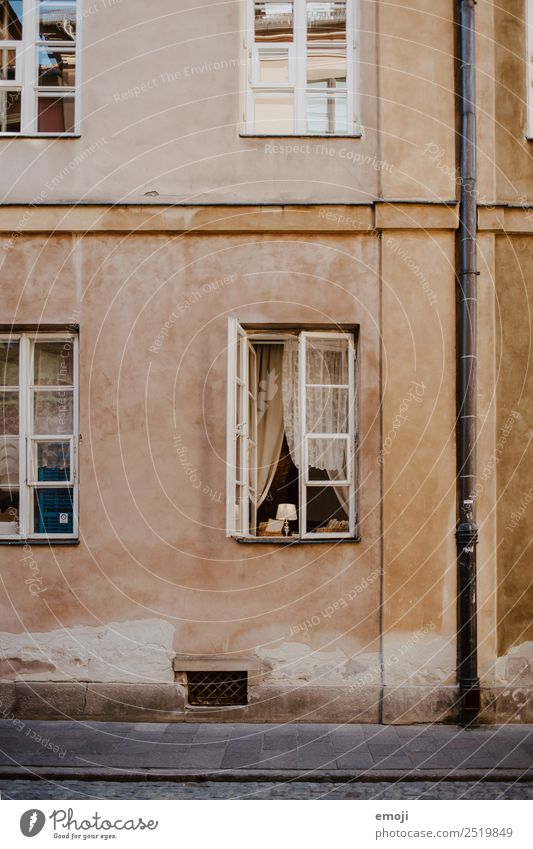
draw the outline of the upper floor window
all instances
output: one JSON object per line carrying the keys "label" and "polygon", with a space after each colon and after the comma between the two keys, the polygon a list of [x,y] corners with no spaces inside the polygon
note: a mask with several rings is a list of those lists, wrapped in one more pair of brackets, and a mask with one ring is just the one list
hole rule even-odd
{"label": "upper floor window", "polygon": [[284,537],[317,540],[356,538],[356,483],[355,456],[356,434],[355,394],[355,340],[353,334],[339,331],[303,331],[283,327],[263,332],[245,330],[235,318],[230,318],[228,348],[228,450],[227,534],[241,538]]}
{"label": "upper floor window", "polygon": [[76,56],[77,34],[76,0],[0,0],[0,133],[27,134],[70,134],[77,132],[76,101]]}
{"label": "upper floor window", "polygon": [[271,135],[349,135],[357,133],[357,117],[355,113],[355,9],[357,0],[330,0],[326,2],[311,0],[272,0],[248,0],[248,86],[246,110],[247,132]]}
{"label": "upper floor window", "polygon": [[77,536],[77,431],[78,427],[77,336],[67,333],[0,333],[0,539],[49,538],[73,538]]}

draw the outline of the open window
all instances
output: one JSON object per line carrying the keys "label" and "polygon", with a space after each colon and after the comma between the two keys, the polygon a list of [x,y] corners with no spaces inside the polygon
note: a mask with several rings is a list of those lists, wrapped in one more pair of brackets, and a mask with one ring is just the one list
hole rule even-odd
{"label": "open window", "polygon": [[279,332],[247,330],[232,316],[228,327],[227,535],[241,538],[285,537],[318,540],[356,537],[356,414],[355,397],[356,351],[354,334],[342,331],[314,331],[280,328]]}

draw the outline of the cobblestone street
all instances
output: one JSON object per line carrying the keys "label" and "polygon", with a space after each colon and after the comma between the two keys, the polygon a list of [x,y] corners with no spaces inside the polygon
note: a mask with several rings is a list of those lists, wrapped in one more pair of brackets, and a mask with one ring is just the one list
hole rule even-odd
{"label": "cobblestone street", "polygon": [[533,799],[533,783],[483,782],[462,781],[422,782],[363,782],[333,783],[289,781],[282,782],[145,782],[71,781],[67,782],[39,781],[0,781],[1,799],[45,800],[112,799],[128,800],[137,799],[158,800],[189,799],[197,800],[214,799],[298,799],[302,800],[395,799]]}

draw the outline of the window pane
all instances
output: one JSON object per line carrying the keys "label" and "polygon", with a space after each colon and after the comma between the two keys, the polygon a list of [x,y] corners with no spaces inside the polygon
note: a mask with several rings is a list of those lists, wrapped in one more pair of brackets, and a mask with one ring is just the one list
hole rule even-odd
{"label": "window pane", "polygon": [[66,339],[61,341],[34,342],[34,385],[44,386],[48,385],[67,386],[73,385],[73,340]]}
{"label": "window pane", "polygon": [[38,85],[51,87],[54,86],[71,87],[75,86],[75,70],[76,58],[74,52],[68,52],[57,50],[44,49],[40,48],[38,52],[38,62],[39,68]]}
{"label": "window pane", "polygon": [[331,49],[321,49],[311,48],[307,54],[307,81],[309,86],[320,89],[346,89],[346,53],[345,49],[336,51]]}
{"label": "window pane", "polygon": [[0,91],[0,132],[17,133],[21,131],[21,92],[18,90],[10,90],[1,88]]}
{"label": "window pane", "polygon": [[0,490],[0,534],[8,534],[15,533],[16,529],[9,523],[17,523],[19,519],[19,493],[18,489],[4,488],[3,486]]}
{"label": "window pane", "polygon": [[7,484],[11,486],[19,486],[19,438],[10,438],[0,437],[0,484]]}
{"label": "window pane", "polygon": [[0,342],[0,385],[9,386],[18,386],[19,380],[19,344],[17,340],[12,342]]}
{"label": "window pane", "polygon": [[349,532],[348,498],[348,487],[312,487],[306,488],[306,533],[345,533]]}
{"label": "window pane", "polygon": [[345,40],[346,36],[346,2],[307,2],[307,36],[308,40],[321,40],[335,41]]}
{"label": "window pane", "polygon": [[76,4],[70,0],[54,2],[44,2],[41,0],[39,15],[39,39],[45,41],[74,41],[76,36]]}
{"label": "window pane", "polygon": [[293,2],[287,2],[276,3],[270,2],[259,2],[255,1],[255,38],[256,42],[285,42],[293,40]]}
{"label": "window pane", "polygon": [[311,433],[347,433],[349,429],[348,409],[349,411],[348,389],[306,387],[306,432]]}
{"label": "window pane", "polygon": [[0,0],[0,40],[20,40],[22,37],[22,17],[23,13],[22,6],[22,0]]}
{"label": "window pane", "polygon": [[41,95],[38,98],[38,132],[43,133],[70,133],[74,132],[74,96],[56,97],[45,97]]}
{"label": "window pane", "polygon": [[0,49],[0,81],[10,81],[15,80],[16,74],[16,50],[12,49],[8,49]]}
{"label": "window pane", "polygon": [[37,465],[37,476],[34,471],[33,479],[41,481],[68,481],[70,478],[70,469],[71,463],[69,442],[39,442],[35,445]]}
{"label": "window pane", "polygon": [[15,435],[19,435],[19,396],[18,392],[0,391],[0,434]]}
{"label": "window pane", "polygon": [[33,433],[38,434],[70,434],[73,430],[73,392],[66,390],[47,392],[34,392],[34,418]]}
{"label": "window pane", "polygon": [[45,489],[36,489],[34,495],[34,533],[69,534],[73,532],[73,490],[69,488]]}
{"label": "window pane", "polygon": [[349,345],[347,339],[331,338],[307,338],[306,349],[306,384],[334,384],[347,386],[349,382]]}
{"label": "window pane", "polygon": [[255,103],[254,122],[255,131],[262,134],[276,133],[281,134],[292,134],[294,129],[294,106],[292,93],[278,92],[267,93],[263,92],[256,92],[254,99]]}
{"label": "window pane", "polygon": [[348,452],[348,438],[330,439],[309,437],[307,443],[308,481],[348,480],[347,458]]}
{"label": "window pane", "polygon": [[265,51],[259,53],[259,82],[275,85],[289,82],[289,66],[288,53],[285,51]]}
{"label": "window pane", "polygon": [[349,133],[347,109],[347,99],[346,94],[333,95],[327,91],[307,94],[307,128],[309,133],[324,134],[345,134]]}

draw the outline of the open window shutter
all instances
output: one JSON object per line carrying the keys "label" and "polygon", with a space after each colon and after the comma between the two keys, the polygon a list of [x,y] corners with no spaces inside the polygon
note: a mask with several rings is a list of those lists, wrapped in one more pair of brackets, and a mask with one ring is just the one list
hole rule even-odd
{"label": "open window shutter", "polygon": [[307,505],[313,501],[313,493],[325,488],[333,488],[345,512],[348,527],[340,533],[338,528],[332,528],[330,534],[321,527],[321,536],[352,536],[355,532],[355,474],[354,470],[355,450],[355,354],[353,337],[349,334],[333,333],[302,332],[300,336],[299,359],[299,431],[302,457],[300,471],[301,534],[305,537],[314,535],[314,529],[308,521]]}
{"label": "open window shutter", "polygon": [[250,385],[250,343],[246,334],[236,318],[228,317],[228,370],[227,423],[227,536],[235,536],[248,535],[250,526],[250,484],[254,477],[250,472],[250,465],[253,461],[255,442],[250,440],[250,432],[254,422],[250,420],[253,407],[253,396]]}

